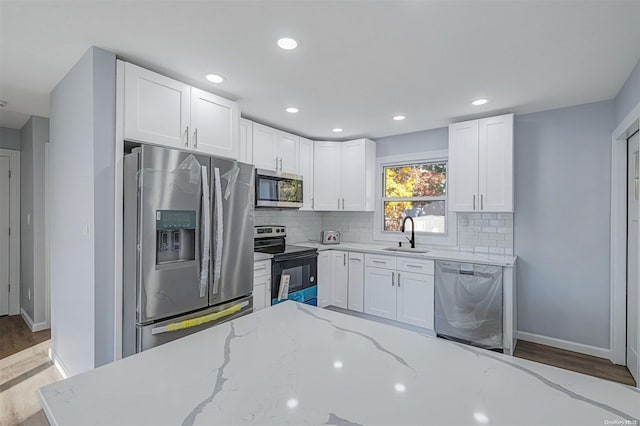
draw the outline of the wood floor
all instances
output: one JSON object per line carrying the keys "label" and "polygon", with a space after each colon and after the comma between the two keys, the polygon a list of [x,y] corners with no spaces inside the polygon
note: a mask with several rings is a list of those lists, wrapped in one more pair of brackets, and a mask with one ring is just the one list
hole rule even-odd
{"label": "wood floor", "polygon": [[519,340],[517,344],[514,356],[525,359],[561,368],[609,380],[632,386],[636,386],[635,381],[626,367],[616,365],[605,359],[538,344]]}
{"label": "wood floor", "polygon": [[20,315],[15,315],[11,316],[4,316],[0,317],[0,360],[42,342],[50,339],[51,335],[49,329],[37,332],[32,332]]}

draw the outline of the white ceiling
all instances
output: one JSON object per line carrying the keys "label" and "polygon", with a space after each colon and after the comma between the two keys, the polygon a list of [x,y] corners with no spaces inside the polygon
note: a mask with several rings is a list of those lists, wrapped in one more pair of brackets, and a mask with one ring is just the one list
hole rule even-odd
{"label": "white ceiling", "polygon": [[[0,98],[10,103],[0,110],[0,126],[20,128],[31,114],[48,116],[48,94],[91,44],[111,50],[121,57],[238,101],[244,116],[317,139],[387,136],[438,127],[459,119],[504,112],[525,113],[608,99],[616,95],[640,56],[640,1],[545,2],[307,1],[268,1],[62,2],[0,1]],[[284,35],[299,40],[298,50],[281,51],[274,42]],[[204,80],[205,73],[221,73],[229,80],[217,86]],[[489,104],[476,108],[469,104],[476,97],[489,97]],[[287,105],[301,108],[295,116],[283,111]],[[394,113],[408,116],[405,121],[392,121]],[[342,134],[331,133],[333,127],[345,128]]]}

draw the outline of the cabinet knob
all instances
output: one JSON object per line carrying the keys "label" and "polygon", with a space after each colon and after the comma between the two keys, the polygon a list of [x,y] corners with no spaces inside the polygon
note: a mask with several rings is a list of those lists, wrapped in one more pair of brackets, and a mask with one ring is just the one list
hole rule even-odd
{"label": "cabinet knob", "polygon": [[392,272],[392,286],[395,286],[395,272]]}

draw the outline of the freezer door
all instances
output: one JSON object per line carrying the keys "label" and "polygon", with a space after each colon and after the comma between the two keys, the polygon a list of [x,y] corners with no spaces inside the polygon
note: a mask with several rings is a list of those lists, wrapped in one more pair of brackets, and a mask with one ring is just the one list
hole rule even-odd
{"label": "freezer door", "polygon": [[487,348],[502,348],[503,326],[503,294],[502,267],[441,261],[436,261],[435,290],[435,330],[438,335],[460,341]]}
{"label": "freezer door", "polygon": [[226,304],[202,310],[183,316],[164,321],[137,327],[137,346],[136,351],[140,352],[197,332],[251,313],[253,309],[252,298],[250,297]]}
{"label": "freezer door", "polygon": [[252,293],[253,283],[254,206],[254,166],[224,159],[213,158],[211,164],[212,233],[211,272],[211,287],[209,293],[209,304],[214,306]]}
{"label": "freezer door", "polygon": [[139,215],[138,254],[139,275],[137,289],[137,323],[142,324],[207,307],[208,277],[201,277],[201,268],[208,270],[208,259],[201,249],[203,240],[202,195],[203,182],[208,186],[208,171],[209,157],[203,157],[180,151],[148,146],[141,146],[138,176],[139,191],[138,204]]}

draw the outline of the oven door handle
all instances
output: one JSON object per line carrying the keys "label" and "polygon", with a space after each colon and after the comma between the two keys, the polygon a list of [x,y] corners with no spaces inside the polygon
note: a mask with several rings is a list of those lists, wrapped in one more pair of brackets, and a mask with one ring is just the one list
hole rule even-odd
{"label": "oven door handle", "polygon": [[308,259],[313,258],[318,256],[317,252],[312,254],[301,256],[295,255],[295,254],[284,257],[273,258],[273,264],[277,263],[290,260],[297,260]]}

